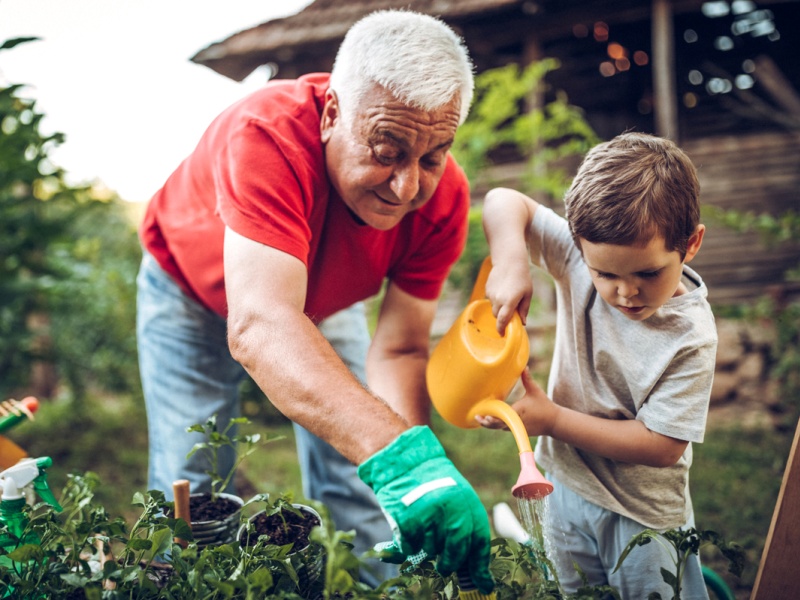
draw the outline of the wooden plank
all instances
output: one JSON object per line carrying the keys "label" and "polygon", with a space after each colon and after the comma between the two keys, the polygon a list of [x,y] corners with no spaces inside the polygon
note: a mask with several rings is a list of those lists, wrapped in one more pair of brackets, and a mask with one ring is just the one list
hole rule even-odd
{"label": "wooden plank", "polygon": [[750,600],[771,600],[796,598],[800,587],[800,570],[797,566],[797,557],[800,550],[800,457],[798,451],[800,436],[800,422],[798,425],[784,475],[752,595]]}

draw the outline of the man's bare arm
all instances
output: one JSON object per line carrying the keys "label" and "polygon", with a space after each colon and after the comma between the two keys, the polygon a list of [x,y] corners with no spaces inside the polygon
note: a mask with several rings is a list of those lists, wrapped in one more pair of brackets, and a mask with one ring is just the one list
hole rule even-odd
{"label": "man's bare arm", "polygon": [[307,286],[307,270],[300,260],[279,250],[254,242],[226,228],[224,250],[226,294],[228,299],[228,338],[232,354],[243,366],[276,407],[289,418],[331,444],[352,462],[359,464],[408,429],[409,425],[385,403],[367,391],[356,379],[303,311]]}
{"label": "man's bare arm", "polygon": [[367,359],[367,376],[370,390],[383,398],[412,425],[429,424],[430,416],[430,402],[425,383],[425,370],[428,362],[431,326],[437,305],[436,300],[423,300],[410,295],[395,285],[390,284],[383,301],[376,329]]}

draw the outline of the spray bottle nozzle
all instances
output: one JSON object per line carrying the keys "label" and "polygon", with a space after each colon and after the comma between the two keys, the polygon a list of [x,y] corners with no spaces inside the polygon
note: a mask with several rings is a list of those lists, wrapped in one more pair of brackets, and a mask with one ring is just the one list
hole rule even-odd
{"label": "spray bottle nozzle", "polygon": [[52,459],[48,457],[42,457],[35,459],[31,458],[23,459],[13,466],[0,473],[0,485],[3,491],[0,501],[19,500],[22,496],[22,491],[25,486],[32,484],[34,489],[41,499],[48,503],[59,513],[63,510],[50,489],[47,480],[46,469],[52,465]]}

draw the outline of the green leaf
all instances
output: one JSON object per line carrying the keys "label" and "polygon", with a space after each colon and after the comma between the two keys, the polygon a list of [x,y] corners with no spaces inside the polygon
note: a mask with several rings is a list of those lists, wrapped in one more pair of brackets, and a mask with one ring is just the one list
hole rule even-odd
{"label": "green leaf", "polygon": [[174,521],[174,536],[181,539],[188,541],[193,541],[194,539],[192,533],[191,526],[183,519],[181,518]]}
{"label": "green leaf", "polygon": [[38,561],[42,559],[44,555],[41,547],[37,544],[22,544],[7,555],[12,560],[19,563],[26,563],[30,561]]}
{"label": "green leaf", "polygon": [[34,41],[38,41],[42,38],[36,37],[20,37],[18,38],[14,38],[7,40],[0,45],[0,50],[9,49],[13,48],[18,45],[24,43]]}
{"label": "green leaf", "polygon": [[635,547],[644,545],[650,543],[654,538],[660,534],[654,530],[649,529],[641,532],[632,538],[631,540],[623,551],[618,560],[613,572],[616,572],[621,566],[624,561]]}
{"label": "green leaf", "polygon": [[676,585],[679,583],[675,574],[665,568],[661,568],[660,571],[664,582],[668,584],[673,590],[676,589]]}
{"label": "green leaf", "polygon": [[133,538],[128,541],[127,546],[130,549],[135,551],[142,550],[150,550],[153,546],[153,542],[148,539],[138,538]]}

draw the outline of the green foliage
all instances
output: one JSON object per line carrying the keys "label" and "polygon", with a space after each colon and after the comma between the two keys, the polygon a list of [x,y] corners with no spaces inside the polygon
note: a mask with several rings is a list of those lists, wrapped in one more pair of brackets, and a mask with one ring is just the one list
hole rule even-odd
{"label": "green foliage", "polygon": [[[698,528],[725,532],[727,538],[734,539],[741,544],[747,554],[747,566],[740,581],[735,583],[730,577],[730,584],[749,588],[754,584],[760,559],[778,495],[792,440],[790,435],[777,435],[771,430],[759,427],[744,427],[738,422],[734,427],[713,427],[707,432],[704,442],[694,446],[694,457],[691,474],[691,492]],[[713,547],[705,547],[703,551],[703,563],[721,573],[725,572],[725,561]]]}
{"label": "green foliage", "polygon": [[[43,135],[39,128],[43,115],[37,112],[33,101],[22,99],[19,95],[22,85],[11,85],[0,89],[0,215],[0,341],[0,386],[8,388],[26,383],[28,367],[32,361],[42,358],[43,348],[37,347],[35,334],[31,329],[31,318],[45,309],[48,283],[60,274],[49,261],[47,242],[66,239],[73,203],[56,193],[47,203],[43,200],[50,189],[59,190],[61,173],[49,164],[47,157],[51,149],[63,141],[63,134]],[[6,41],[0,49],[12,48],[24,39]]]}
{"label": "green foliage", "polygon": [[[353,600],[417,599],[454,600],[460,596],[456,575],[441,576],[432,560],[402,564],[400,574],[372,590],[356,578],[364,558],[353,555],[353,532],[337,532],[324,506],[314,503],[323,523],[310,533],[315,552],[291,552],[289,546],[274,546],[263,536],[255,546],[241,547],[238,540],[218,546],[200,548],[193,541],[184,549],[173,540],[192,538],[184,521],[167,517],[171,505],[158,490],[133,495],[133,505],[139,510],[130,528],[124,519],[110,516],[93,495],[101,483],[95,474],[71,475],[61,494],[62,514],[45,503],[28,509],[31,530],[40,537],[40,545],[26,544],[5,555],[15,564],[0,563],[0,595],[12,594],[19,599],[59,598],[216,599],[250,599],[347,598]],[[549,563],[543,552],[502,537],[493,541],[490,568],[495,579],[497,600],[555,600],[567,598],[548,576]],[[714,532],[668,531],[662,536],[685,554],[696,552],[702,544],[711,543],[730,549]],[[568,598],[582,599],[615,597],[615,589],[586,586]],[[304,576],[323,555],[325,564],[319,580],[311,582]],[[258,496],[271,507],[288,506],[292,499],[285,495],[270,502]],[[632,541],[627,553],[656,535],[644,534]],[[169,554],[170,565],[159,563],[156,559]],[[8,533],[4,526],[0,535]]]}
{"label": "green foliage", "polygon": [[[490,168],[497,154],[511,154],[525,164],[520,174],[521,192],[560,201],[571,182],[575,163],[599,140],[578,108],[570,104],[563,93],[557,92],[552,100],[539,106],[530,106],[530,99],[544,90],[544,77],[559,66],[554,59],[544,59],[523,68],[513,64],[483,72],[475,79],[475,99],[468,118],[458,130],[452,152],[467,174],[473,187],[492,185]],[[467,247],[450,274],[449,283],[459,290],[472,287],[482,261],[489,253],[483,232],[480,207],[470,210]]]}
{"label": "green foliage", "polygon": [[482,221],[482,207],[472,207],[469,213],[467,242],[461,256],[452,269],[449,275],[449,283],[457,289],[467,290],[472,288],[476,279],[483,260],[489,253],[488,243],[483,232]]}
{"label": "green foliage", "polygon": [[543,59],[522,68],[515,64],[489,70],[477,75],[475,83],[475,100],[468,119],[459,129],[452,151],[474,185],[487,179],[486,169],[492,164],[491,154],[502,147],[511,149],[527,163],[523,179],[525,186],[521,191],[531,194],[542,193],[559,200],[571,182],[571,175],[562,164],[565,159],[580,157],[599,140],[584,118],[580,109],[570,104],[563,93],[557,92],[554,99],[539,106],[526,106],[534,95],[543,90],[545,75],[559,66],[555,59]]}
{"label": "green foliage", "polygon": [[704,207],[704,214],[714,219],[721,224],[741,233],[748,232],[755,232],[761,235],[763,242],[769,246],[783,243],[800,241],[800,213],[794,210],[789,210],[780,215],[773,215],[766,213],[758,213],[751,211],[726,210],[719,207]]}
{"label": "green foliage", "polygon": [[[775,298],[765,297],[752,305],[732,307],[718,310],[719,314],[771,325],[777,337],[770,351],[770,376],[778,385],[778,407],[775,411],[781,413],[776,421],[779,430],[793,432],[800,415],[800,300],[796,299],[788,302],[778,302]],[[758,233],[767,247],[785,244],[800,245],[800,212],[789,210],[778,216],[765,213],[745,212],[715,208],[707,208],[704,214],[739,233],[750,232]],[[800,280],[800,254],[796,264],[784,273],[785,282]]]}
{"label": "green foliage", "polygon": [[69,241],[62,245],[50,247],[52,259],[64,276],[54,281],[49,291],[50,329],[55,363],[69,385],[74,397],[83,399],[89,383],[112,392],[139,392],[139,378],[135,334],[135,284],[141,253],[135,227],[117,199],[110,201],[91,200],[82,204],[69,226]]}

